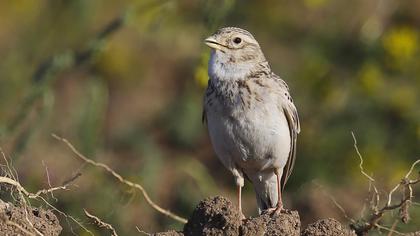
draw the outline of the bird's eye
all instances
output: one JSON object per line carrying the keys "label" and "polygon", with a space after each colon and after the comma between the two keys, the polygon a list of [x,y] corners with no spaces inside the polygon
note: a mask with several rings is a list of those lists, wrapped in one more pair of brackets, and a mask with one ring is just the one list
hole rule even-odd
{"label": "bird's eye", "polygon": [[234,43],[237,44],[241,43],[242,42],[241,38],[237,37],[236,36],[233,40]]}

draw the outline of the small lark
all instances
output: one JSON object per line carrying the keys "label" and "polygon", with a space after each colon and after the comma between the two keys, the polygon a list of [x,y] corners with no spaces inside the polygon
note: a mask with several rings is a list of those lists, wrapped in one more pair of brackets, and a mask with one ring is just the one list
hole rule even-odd
{"label": "small lark", "polygon": [[289,92],[288,86],[280,77],[273,73],[258,43],[248,31],[233,27],[221,28],[214,34],[206,39],[205,43],[212,48],[208,73],[210,77],[204,100],[204,107],[203,118],[206,122],[213,147],[217,155],[225,167],[229,169],[234,176],[238,190],[238,204],[241,214],[241,189],[244,184],[244,176],[251,181],[255,190],[259,212],[266,211],[273,211],[278,214],[283,208],[281,193],[290,175],[295,161],[297,135],[300,131],[298,114]]}

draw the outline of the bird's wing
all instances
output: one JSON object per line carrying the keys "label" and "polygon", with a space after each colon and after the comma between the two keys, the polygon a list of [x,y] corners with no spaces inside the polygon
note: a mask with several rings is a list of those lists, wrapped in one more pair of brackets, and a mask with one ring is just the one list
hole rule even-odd
{"label": "bird's wing", "polygon": [[291,145],[288,159],[286,165],[283,170],[283,173],[281,181],[282,191],[287,181],[290,176],[293,169],[296,157],[296,148],[297,136],[300,131],[300,124],[297,110],[290,95],[288,87],[286,83],[276,75],[276,81],[280,84],[282,90],[281,97],[282,95],[281,104],[281,108],[286,118],[288,123],[290,136],[291,140]]}
{"label": "bird's wing", "polygon": [[202,123],[205,124],[207,123],[207,118],[206,109],[205,109],[208,102],[209,102],[209,98],[214,92],[213,84],[210,78],[208,81],[208,86],[207,86],[205,94],[203,100],[203,104],[202,119]]}
{"label": "bird's wing", "polygon": [[202,123],[205,124],[207,123],[207,120],[205,107],[203,107],[202,116]]}

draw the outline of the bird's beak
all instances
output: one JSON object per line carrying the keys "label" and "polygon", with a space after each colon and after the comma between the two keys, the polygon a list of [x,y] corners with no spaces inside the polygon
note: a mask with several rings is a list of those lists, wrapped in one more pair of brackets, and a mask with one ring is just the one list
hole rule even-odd
{"label": "bird's beak", "polygon": [[204,40],[205,44],[211,48],[217,49],[220,50],[224,51],[222,50],[226,47],[225,46],[219,43],[214,36],[211,36],[209,37]]}

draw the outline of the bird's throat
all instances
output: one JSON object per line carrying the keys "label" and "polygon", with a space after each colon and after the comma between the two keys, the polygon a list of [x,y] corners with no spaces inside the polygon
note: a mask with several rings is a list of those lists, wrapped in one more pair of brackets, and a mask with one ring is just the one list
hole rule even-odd
{"label": "bird's throat", "polygon": [[253,67],[252,63],[242,62],[238,62],[230,57],[230,56],[222,52],[213,51],[210,58],[209,63],[209,74],[210,78],[221,80],[242,80],[246,79],[248,75],[252,74]]}

